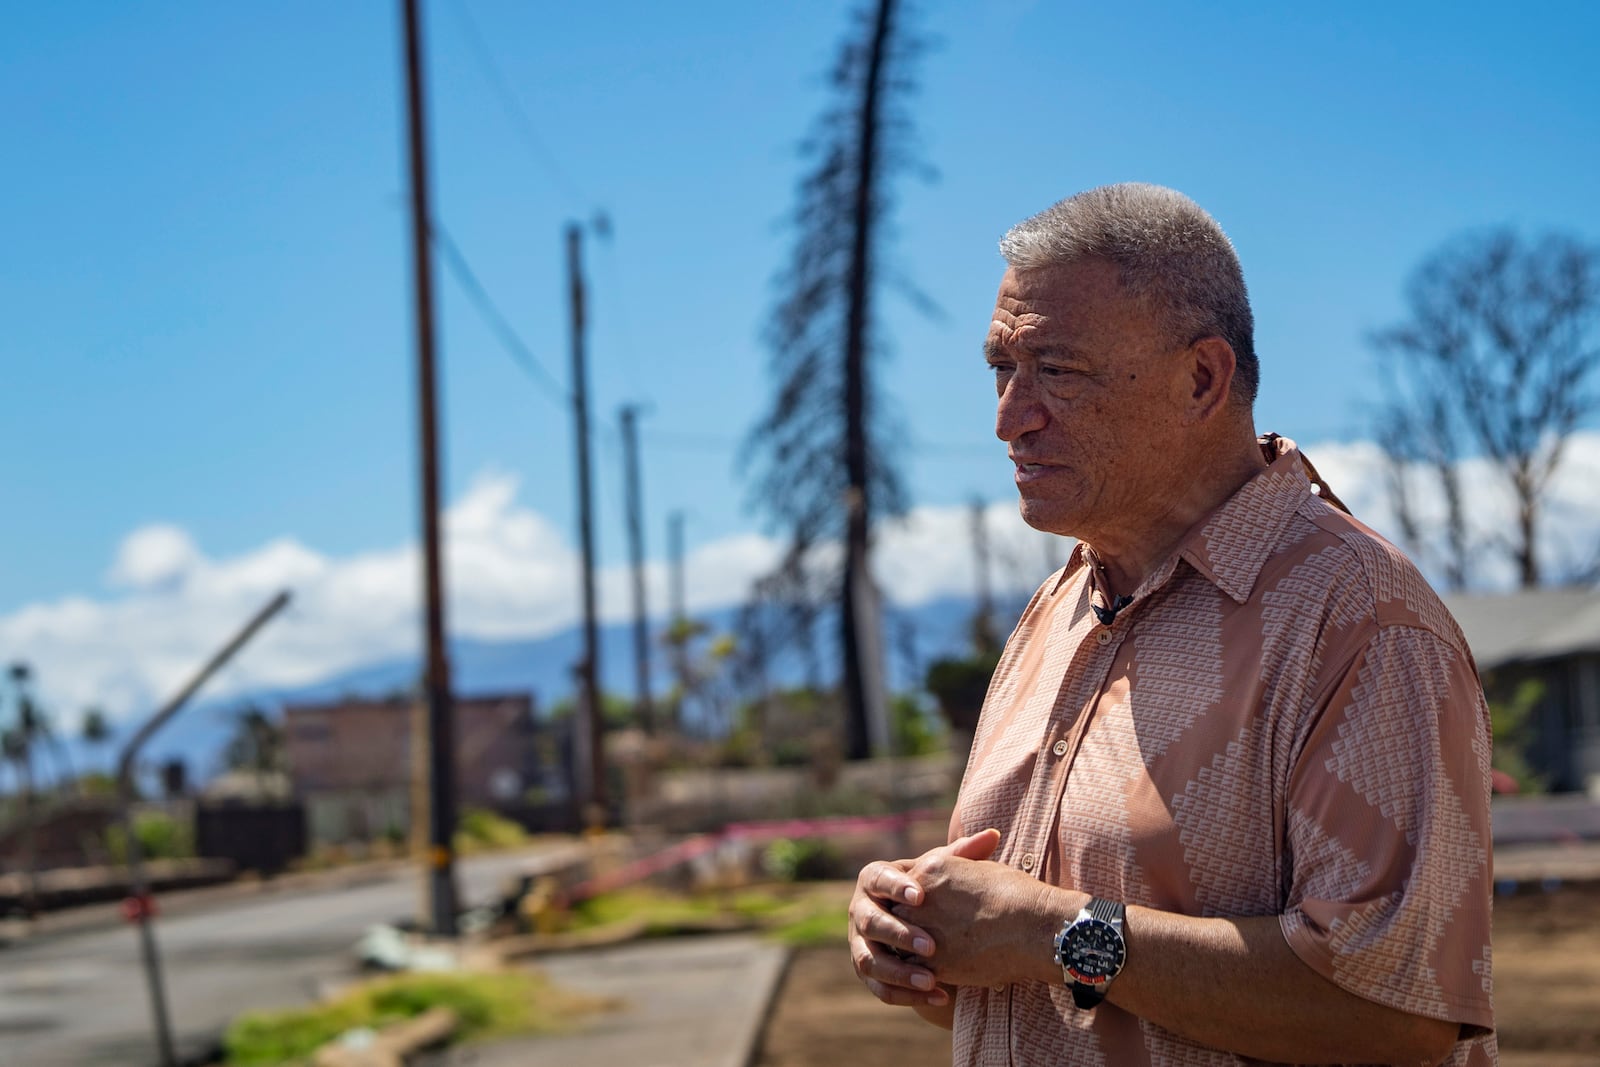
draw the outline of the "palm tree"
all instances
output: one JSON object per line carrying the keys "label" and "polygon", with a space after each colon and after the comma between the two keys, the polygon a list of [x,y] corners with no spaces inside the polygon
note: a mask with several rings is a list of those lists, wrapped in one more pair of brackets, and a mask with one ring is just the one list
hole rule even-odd
{"label": "palm tree", "polygon": [[245,771],[253,774],[259,790],[274,775],[284,770],[286,760],[283,727],[271,718],[265,710],[252,704],[247,704],[233,713],[233,732],[225,744],[222,760],[230,770]]}
{"label": "palm tree", "polygon": [[6,757],[16,764],[20,780],[20,812],[22,859],[25,881],[23,909],[30,917],[36,913],[38,900],[36,846],[34,832],[34,787],[31,758],[32,744],[37,727],[36,714],[26,692],[26,686],[31,676],[31,669],[27,663],[19,661],[10,666],[8,673],[16,693],[18,709],[18,724],[6,730],[0,737],[0,746]]}
{"label": "palm tree", "polygon": [[[97,706],[84,709],[80,730],[81,739],[90,750],[94,752],[109,744],[112,734],[110,720],[102,709]],[[104,773],[110,774],[109,769]]]}

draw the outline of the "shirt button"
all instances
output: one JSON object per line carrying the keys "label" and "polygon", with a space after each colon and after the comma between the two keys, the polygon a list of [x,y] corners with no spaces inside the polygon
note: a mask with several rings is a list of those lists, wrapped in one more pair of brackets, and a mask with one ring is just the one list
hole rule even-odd
{"label": "shirt button", "polygon": [[1111,635],[1108,629],[1102,629],[1097,634],[1097,640],[1100,645],[1105,645],[1109,643],[1111,639]]}
{"label": "shirt button", "polygon": [[1059,757],[1064,756],[1068,750],[1068,745],[1067,741],[1063,739],[1056,742],[1053,747],[1054,754]]}
{"label": "shirt button", "polygon": [[1034,853],[1025,853],[1021,859],[1021,865],[1023,870],[1027,871],[1031,871],[1035,864],[1036,859]]}

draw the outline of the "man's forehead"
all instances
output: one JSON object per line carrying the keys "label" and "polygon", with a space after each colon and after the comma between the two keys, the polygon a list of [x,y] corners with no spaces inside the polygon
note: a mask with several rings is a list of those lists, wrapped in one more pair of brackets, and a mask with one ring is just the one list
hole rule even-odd
{"label": "man's forehead", "polygon": [[1123,288],[1116,264],[1103,259],[1086,259],[1033,268],[1009,268],[1002,279],[985,342],[985,346],[1029,349],[1058,348],[1081,333],[1098,334],[1106,324],[1124,325],[1130,313],[1142,316],[1143,308],[1130,306],[1134,303]]}
{"label": "man's forehead", "polygon": [[1026,348],[1038,343],[1040,328],[1047,324],[1048,316],[1035,312],[1018,312],[997,303],[986,338],[986,348]]}

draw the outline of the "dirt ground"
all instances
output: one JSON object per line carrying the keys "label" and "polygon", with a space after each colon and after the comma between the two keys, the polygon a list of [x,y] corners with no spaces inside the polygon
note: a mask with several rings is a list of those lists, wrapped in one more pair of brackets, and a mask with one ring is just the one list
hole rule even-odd
{"label": "dirt ground", "polygon": [[[1600,1063],[1600,882],[1498,898],[1496,903],[1494,958],[1497,1020],[1502,1067],[1594,1067]],[[949,1034],[922,1023],[907,1011],[882,1006],[866,993],[854,975],[841,940],[840,946],[797,950],[791,962],[761,1045],[756,1067],[836,1067],[856,1063],[887,1063],[903,1067],[950,1062]]]}

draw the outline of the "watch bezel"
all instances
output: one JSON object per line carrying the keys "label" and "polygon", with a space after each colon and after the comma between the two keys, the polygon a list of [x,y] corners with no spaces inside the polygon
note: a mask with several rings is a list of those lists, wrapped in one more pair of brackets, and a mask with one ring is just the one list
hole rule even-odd
{"label": "watch bezel", "polygon": [[[1062,927],[1053,939],[1055,963],[1062,968],[1063,980],[1078,1008],[1089,1011],[1103,1002],[1111,981],[1119,975],[1127,962],[1128,948],[1123,926],[1126,914],[1125,905],[1094,897],[1076,916],[1063,920]],[[1114,956],[1107,971],[1102,973],[1097,969],[1084,969],[1085,960],[1079,955],[1091,933],[1100,934],[1094,939],[1100,943],[1095,956],[1107,956],[1106,944],[1114,946]],[[1108,928],[1102,933],[1094,928],[1098,926]]]}
{"label": "watch bezel", "polygon": [[[1125,939],[1117,923],[1081,914],[1075,921],[1065,926],[1056,940],[1056,963],[1062,967],[1064,976],[1068,980],[1094,986],[1104,985],[1119,974],[1126,961],[1127,949]],[[1082,968],[1088,961],[1081,957],[1081,953],[1088,948],[1087,942],[1092,933],[1101,929],[1105,930],[1105,939],[1115,944],[1115,957],[1107,970],[1086,970]],[[1104,949],[1096,949],[1097,955],[1104,953]]]}

